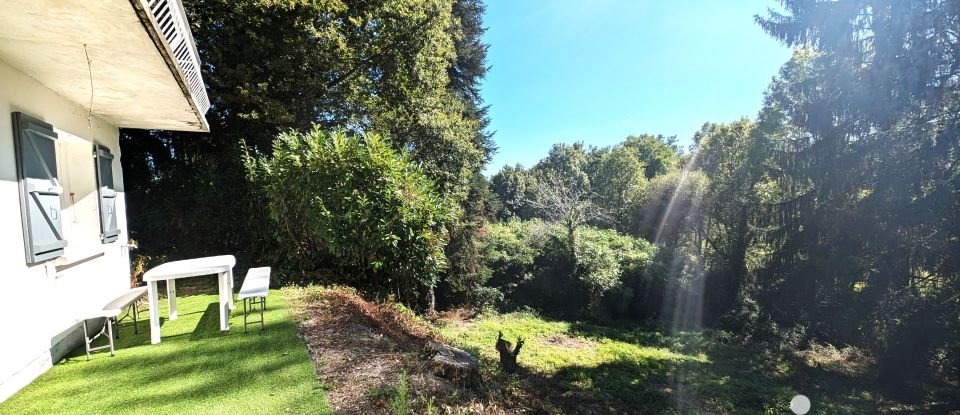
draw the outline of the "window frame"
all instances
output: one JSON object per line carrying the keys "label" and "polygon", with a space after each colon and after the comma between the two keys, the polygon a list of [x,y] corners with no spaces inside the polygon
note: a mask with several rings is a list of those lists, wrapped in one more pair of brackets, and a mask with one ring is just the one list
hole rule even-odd
{"label": "window frame", "polygon": [[[115,157],[112,153],[109,147],[99,144],[94,144],[93,149],[98,200],[98,209],[100,228],[101,244],[107,244],[115,242],[119,239],[120,232],[116,207],[117,198],[113,173],[113,164]],[[107,223],[104,213],[104,198],[112,198],[112,223]],[[105,177],[101,163],[104,159],[108,159],[110,168],[109,175],[109,186],[104,186],[102,182]],[[104,188],[109,190],[109,194],[104,194]],[[111,224],[115,226],[110,229]]]}

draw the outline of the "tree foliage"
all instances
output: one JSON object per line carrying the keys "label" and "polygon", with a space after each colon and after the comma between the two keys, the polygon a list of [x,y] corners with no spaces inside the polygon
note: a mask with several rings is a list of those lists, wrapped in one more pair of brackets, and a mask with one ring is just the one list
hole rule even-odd
{"label": "tree foliage", "polygon": [[622,146],[636,150],[639,160],[645,167],[645,175],[647,179],[651,179],[656,176],[665,174],[679,168],[681,161],[680,150],[676,143],[676,137],[665,137],[661,135],[656,136],[647,134],[633,135],[627,137]]}
{"label": "tree foliage", "polygon": [[626,233],[630,226],[630,216],[637,207],[644,195],[645,188],[647,184],[645,164],[636,148],[623,145],[618,145],[609,150],[600,153],[591,167],[590,181],[594,194],[595,203],[606,213],[606,223],[601,223]]}
{"label": "tree foliage", "polygon": [[637,226],[634,220],[644,198],[649,179],[675,171],[680,165],[681,155],[672,140],[661,136],[643,135],[628,137],[621,143],[611,147],[587,147],[582,143],[553,145],[547,156],[528,170],[520,166],[505,166],[491,178],[491,190],[502,203],[498,216],[502,219],[516,218],[525,219],[536,217],[563,222],[571,229],[583,224],[614,228],[624,232],[633,231]]}
{"label": "tree foliage", "polygon": [[577,243],[574,248],[575,268],[576,277],[588,293],[588,308],[591,314],[596,317],[601,315],[601,301],[603,296],[620,287],[631,273],[636,273],[651,262],[654,250],[651,244],[645,240],[620,234],[615,231],[590,228],[578,229]]}
{"label": "tree foliage", "polygon": [[917,385],[934,355],[956,354],[956,326],[939,322],[956,321],[960,307],[960,268],[957,221],[959,203],[957,182],[960,147],[957,96],[959,42],[956,36],[958,9],[955,1],[846,1],[834,2],[784,1],[785,13],[773,13],[757,20],[768,33],[788,44],[814,48],[815,52],[801,54],[785,67],[779,84],[775,82],[768,97],[768,111],[782,126],[774,158],[780,170],[776,178],[782,198],[769,209],[770,242],[776,250],[766,281],[770,287],[767,305],[780,320],[797,317],[788,307],[809,310],[800,316],[823,336],[865,342],[881,353],[881,378],[901,391],[903,385]]}
{"label": "tree foliage", "polygon": [[[396,293],[415,303],[438,286],[440,302],[528,306],[577,316],[658,319],[677,330],[713,325],[734,329],[748,338],[797,344],[813,341],[864,347],[879,357],[880,380],[899,392],[919,391],[932,378],[960,380],[960,129],[960,6],[956,0],[782,0],[782,9],[756,18],[762,30],[797,50],[770,84],[756,119],[704,124],[685,153],[674,138],[641,133],[608,147],[556,143],[534,167],[506,166],[488,180],[479,173],[494,150],[479,84],[487,69],[481,0],[298,1],[200,0],[187,2],[213,106],[209,114],[212,134],[124,131],[122,139],[132,228],[148,253],[195,256],[229,251],[260,260],[282,260],[301,271],[346,264],[355,283]],[[255,183],[246,180],[241,139],[249,153]],[[284,240],[278,233],[292,221],[307,222]],[[299,187],[311,193],[282,195],[281,186]],[[421,265],[390,255],[400,247]],[[352,201],[336,207],[330,196]],[[303,184],[289,181],[298,168]],[[266,201],[257,192],[271,183]],[[379,179],[395,184],[373,189]],[[393,222],[369,222],[367,215]]]}
{"label": "tree foliage", "polygon": [[479,0],[368,1],[364,0],[286,1],[260,0],[192,0],[183,2],[203,64],[202,71],[212,105],[207,117],[212,131],[208,134],[156,131],[122,130],[121,141],[128,194],[130,228],[144,253],[179,258],[233,252],[244,265],[269,263],[275,259],[264,208],[255,188],[245,179],[242,141],[253,155],[271,154],[276,135],[290,130],[309,131],[315,123],[325,130],[340,129],[354,133],[375,132],[387,137],[392,148],[407,151],[450,205],[455,219],[448,222],[450,267],[443,279],[460,279],[460,272],[476,275],[474,242],[479,223],[485,220],[481,209],[467,205],[468,194],[486,189],[474,180],[494,148],[487,129],[486,107],[479,94],[479,84],[486,71],[486,45],[481,41],[484,4]]}
{"label": "tree foliage", "polygon": [[490,178],[491,190],[501,203],[496,216],[502,220],[508,220],[512,218],[528,219],[534,216],[529,202],[533,197],[534,178],[521,165],[511,166],[507,165]]}
{"label": "tree foliage", "polygon": [[[756,21],[772,36],[797,49],[770,84],[756,120],[706,124],[694,137],[690,153],[682,154],[672,139],[648,135],[633,136],[608,149],[556,144],[547,157],[530,170],[510,169],[497,174],[493,191],[516,206],[557,189],[581,189],[577,200],[588,201],[611,211],[611,222],[591,221],[592,225],[618,229],[658,244],[661,249],[650,270],[661,267],[657,277],[622,278],[605,296],[616,309],[640,319],[658,315],[675,327],[688,327],[688,321],[726,326],[754,339],[776,339],[796,345],[807,340],[864,347],[879,357],[879,379],[896,393],[917,396],[935,378],[957,380],[960,370],[960,224],[960,83],[960,39],[957,35],[960,10],[956,1],[784,0],[782,12],[774,11]],[[584,246],[573,245],[568,266],[591,270],[596,287],[606,287],[613,269],[605,251]],[[662,297],[654,309],[637,308],[632,296],[652,289]],[[527,185],[548,174],[554,177],[549,190]],[[563,217],[535,210],[527,215],[553,220]]]}
{"label": "tree foliage", "polygon": [[[535,219],[527,221],[515,220],[491,225],[484,241],[484,250],[492,275],[488,285],[500,292],[508,304],[515,306],[533,306],[551,314],[571,316],[616,317],[605,309],[602,302],[607,295],[617,296],[616,289],[642,274],[652,263],[657,250],[649,242],[612,231],[583,225],[576,230],[576,246],[568,246],[567,229],[561,225]],[[642,298],[630,298],[638,301]]]}
{"label": "tree foliage", "polygon": [[710,179],[703,196],[701,218],[697,222],[700,239],[698,255],[702,258],[704,269],[709,270],[705,283],[707,315],[714,320],[734,310],[737,305],[747,300],[744,291],[748,282],[750,259],[756,257],[755,241],[759,233],[753,225],[757,220],[758,188],[770,180],[766,175],[769,155],[766,136],[761,133],[753,122],[743,119],[729,124],[706,123],[693,138],[697,150],[692,165]]}

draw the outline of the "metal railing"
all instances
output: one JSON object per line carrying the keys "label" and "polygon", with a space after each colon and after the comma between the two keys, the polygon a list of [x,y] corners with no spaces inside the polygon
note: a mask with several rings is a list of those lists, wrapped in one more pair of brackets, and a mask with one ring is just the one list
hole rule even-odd
{"label": "metal railing", "polygon": [[180,0],[140,0],[145,3],[146,7],[157,23],[159,33],[167,42],[176,63],[183,75],[188,88],[200,113],[205,114],[210,105],[201,74],[200,61],[184,9]]}

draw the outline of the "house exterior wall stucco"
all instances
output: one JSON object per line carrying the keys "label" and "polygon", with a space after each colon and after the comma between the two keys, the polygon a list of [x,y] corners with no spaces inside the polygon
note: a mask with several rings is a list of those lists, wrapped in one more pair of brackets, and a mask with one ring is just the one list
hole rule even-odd
{"label": "house exterior wall stucco", "polygon": [[[120,166],[119,129],[94,115],[89,124],[87,109],[62,97],[24,73],[0,60],[0,314],[4,340],[0,348],[0,401],[4,400],[42,373],[80,341],[79,325],[87,311],[98,308],[129,285],[130,268],[122,173]],[[61,198],[63,235],[67,242],[63,257],[43,263],[28,266],[25,258],[12,117],[13,112],[22,112],[53,125],[60,138],[56,141],[57,165],[64,192]],[[113,178],[118,196],[116,206],[120,236],[116,242],[105,244],[100,242],[98,200],[93,154],[94,143],[108,147],[114,155]]]}

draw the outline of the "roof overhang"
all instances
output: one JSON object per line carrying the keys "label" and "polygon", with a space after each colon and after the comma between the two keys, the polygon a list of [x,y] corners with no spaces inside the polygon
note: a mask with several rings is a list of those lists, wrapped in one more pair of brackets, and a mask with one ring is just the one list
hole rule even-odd
{"label": "roof overhang", "polygon": [[210,106],[200,74],[200,62],[180,0],[7,0],[0,8],[0,60],[22,71],[67,99],[85,108],[92,107],[93,114],[119,127],[187,131],[208,131],[209,127],[204,115]]}

